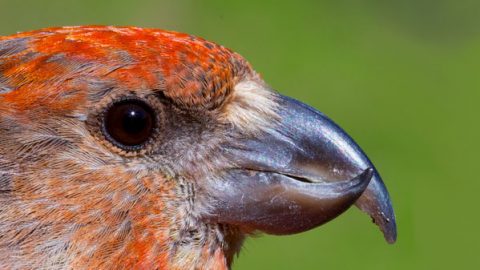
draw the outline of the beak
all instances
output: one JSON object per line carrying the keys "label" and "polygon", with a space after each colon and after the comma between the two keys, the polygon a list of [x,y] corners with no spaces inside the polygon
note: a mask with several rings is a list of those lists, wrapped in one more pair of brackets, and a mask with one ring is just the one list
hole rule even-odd
{"label": "beak", "polygon": [[262,134],[247,138],[237,138],[224,147],[228,157],[232,160],[236,167],[225,172],[221,179],[208,179],[207,192],[212,195],[208,219],[214,222],[232,224],[250,230],[258,230],[272,234],[291,234],[305,231],[325,223],[341,214],[354,204],[369,215],[380,228],[389,244],[396,241],[396,227],[395,218],[387,190],[380,176],[368,158],[356,143],[338,126],[324,114],[292,98],[279,96],[278,121],[272,128]]}

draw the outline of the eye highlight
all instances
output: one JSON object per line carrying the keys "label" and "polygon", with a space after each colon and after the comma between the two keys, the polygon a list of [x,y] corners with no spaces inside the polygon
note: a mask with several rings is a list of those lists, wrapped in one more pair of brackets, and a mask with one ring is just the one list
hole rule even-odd
{"label": "eye highlight", "polygon": [[125,99],[120,101],[115,102],[108,107],[103,116],[103,132],[107,139],[117,146],[125,150],[137,150],[150,140],[156,128],[156,118],[155,111],[149,104],[137,99]]}

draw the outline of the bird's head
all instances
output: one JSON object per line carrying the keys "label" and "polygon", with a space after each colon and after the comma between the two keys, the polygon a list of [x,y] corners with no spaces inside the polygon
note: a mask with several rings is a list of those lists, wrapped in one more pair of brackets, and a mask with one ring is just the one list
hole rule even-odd
{"label": "bird's head", "polygon": [[227,269],[245,237],[257,231],[273,234],[293,234],[316,227],[339,215],[354,203],[373,217],[389,242],[395,241],[396,232],[394,216],[386,189],[374,166],[350,137],[323,114],[304,104],[273,91],[269,87],[241,56],[221,46],[190,35],[150,29],[102,27],[66,27],[18,34],[0,39],[0,268],[24,268],[133,269]]}

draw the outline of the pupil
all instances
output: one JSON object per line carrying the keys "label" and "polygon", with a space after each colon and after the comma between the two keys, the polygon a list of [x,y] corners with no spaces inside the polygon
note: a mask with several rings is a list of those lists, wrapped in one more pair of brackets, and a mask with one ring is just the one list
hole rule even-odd
{"label": "pupil", "polygon": [[146,113],[143,109],[136,106],[130,106],[132,107],[127,109],[126,114],[123,118],[123,128],[126,133],[129,133],[133,135],[140,133],[144,130],[147,125],[147,117]]}

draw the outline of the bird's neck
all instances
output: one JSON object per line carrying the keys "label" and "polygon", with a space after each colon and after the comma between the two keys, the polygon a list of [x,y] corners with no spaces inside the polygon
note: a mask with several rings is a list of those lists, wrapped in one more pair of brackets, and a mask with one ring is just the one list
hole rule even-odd
{"label": "bird's neck", "polygon": [[[132,184],[128,181],[132,176],[127,176],[122,180],[120,175],[112,188],[107,192],[99,185],[92,183],[81,202],[75,202],[76,196],[63,196],[60,190],[40,196],[31,196],[25,199],[8,200],[7,210],[24,211],[18,215],[24,220],[10,218],[8,211],[0,213],[0,229],[4,233],[0,238],[0,269],[42,268],[52,269],[229,269],[234,255],[239,249],[244,237],[238,230],[232,227],[218,224],[207,224],[195,217],[189,194],[178,194],[176,184],[166,181],[151,184],[148,177],[135,180]],[[91,181],[96,178],[104,175],[92,176]],[[110,195],[101,197],[102,192]],[[17,194],[24,194],[20,188]],[[50,196],[46,201],[45,196]]]}
{"label": "bird's neck", "polygon": [[[77,231],[74,243],[78,245],[85,240],[80,246],[98,247],[98,251],[92,253],[93,257],[88,252],[78,256],[74,265],[86,265],[87,261],[90,265],[87,269],[104,269],[103,265],[116,265],[124,269],[220,269],[229,269],[234,256],[239,250],[245,236],[236,228],[226,225],[205,223],[195,216],[195,212],[188,194],[176,194],[167,200],[158,200],[157,192],[147,193],[132,206],[128,208],[128,220],[124,220],[115,227],[110,229],[113,233],[107,238],[102,234],[101,230],[84,228]],[[92,230],[101,233],[96,237],[94,236],[86,240],[83,235],[92,235]],[[168,188],[168,182],[163,182],[162,189]],[[168,194],[164,189],[161,194]],[[110,253],[113,249],[116,253]]]}

